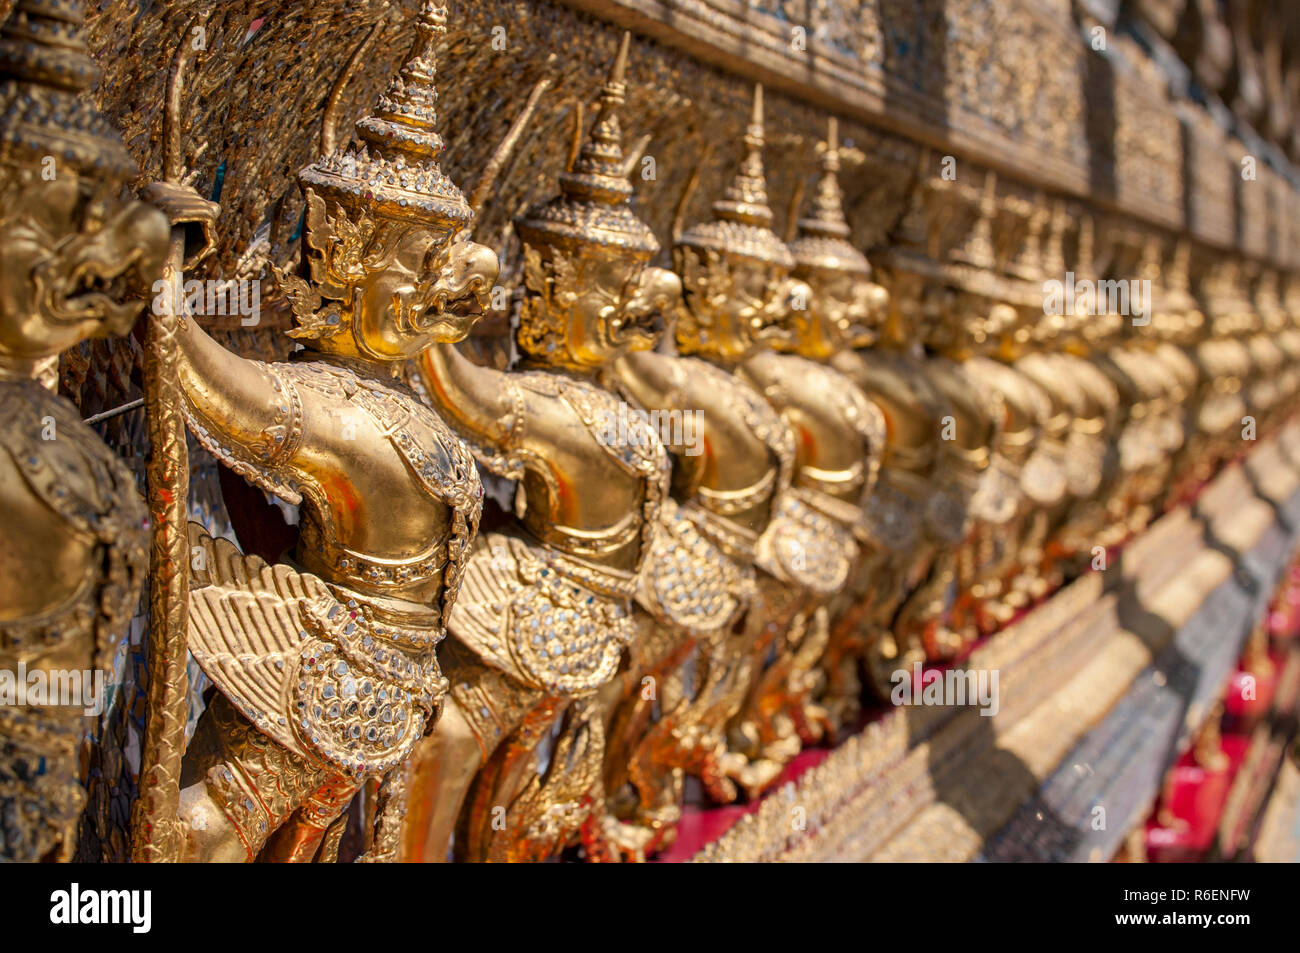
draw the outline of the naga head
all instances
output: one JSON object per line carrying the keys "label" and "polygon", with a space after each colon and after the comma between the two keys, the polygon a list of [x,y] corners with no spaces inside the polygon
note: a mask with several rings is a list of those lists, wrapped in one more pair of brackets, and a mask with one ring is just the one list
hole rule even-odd
{"label": "naga head", "polygon": [[889,294],[882,286],[871,280],[872,268],[866,257],[847,240],[850,233],[843,211],[842,194],[838,183],[839,159],[837,120],[829,119],[828,136],[822,147],[822,172],[809,214],[798,222],[799,234],[789,247],[795,261],[794,276],[808,285],[811,293],[804,309],[791,309],[787,320],[794,337],[794,351],[816,360],[826,360],[839,350],[873,345],[888,312]]}
{"label": "naga head", "polygon": [[0,244],[0,360],[16,369],[30,368],[86,338],[127,333],[146,305],[150,286],[161,269],[168,242],[168,223],[162,213],[138,201],[121,199],[121,193],[138,171],[115,129],[81,94],[97,80],[99,72],[84,50],[82,5],[51,0],[20,0],[0,32],[0,224],[5,238]]}
{"label": "naga head", "polygon": [[588,139],[559,178],[561,194],[524,212],[514,224],[525,249],[525,296],[517,337],[520,349],[534,361],[580,371],[596,369],[628,351],[654,349],[663,333],[661,316],[678,310],[682,282],[671,272],[648,264],[661,247],[650,228],[634,214],[629,204],[632,192],[617,111],[626,99],[625,77],[630,36],[625,34],[600,97],[600,110]]}
{"label": "naga head", "polygon": [[474,215],[463,194],[437,164],[444,142],[436,130],[436,38],[446,31],[446,4],[425,0],[416,21],[417,38],[410,57],[378,102],[373,113],[356,123],[359,145],[322,156],[298,175],[308,201],[304,243],[307,277],[276,271],[299,325],[290,334],[312,349],[383,363],[404,362],[436,343],[462,341],[482,313],[499,272],[495,252],[470,240],[467,227]]}
{"label": "naga head", "polygon": [[713,203],[713,220],[691,227],[677,238],[674,250],[675,265],[682,282],[685,305],[677,323],[677,344],[682,353],[696,353],[729,363],[738,362],[764,346],[788,346],[794,337],[787,328],[788,314],[811,297],[806,286],[791,275],[795,263],[789,249],[771,229],[772,213],[768,204],[762,156],[764,141],[762,86],[755,88],[753,114],[745,136],[746,156],[723,198]]}

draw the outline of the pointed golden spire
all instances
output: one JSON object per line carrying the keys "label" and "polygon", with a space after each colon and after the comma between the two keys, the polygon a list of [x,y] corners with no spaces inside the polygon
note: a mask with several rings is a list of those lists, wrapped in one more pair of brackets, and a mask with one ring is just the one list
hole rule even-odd
{"label": "pointed golden spire", "polygon": [[799,235],[789,246],[799,269],[819,269],[869,275],[871,267],[865,256],[847,240],[850,230],[843,211],[842,194],[838,181],[839,161],[837,120],[832,116],[828,121],[827,139],[822,153],[822,173],[808,215],[798,222]]}
{"label": "pointed golden spire", "polygon": [[595,244],[616,246],[649,259],[659,250],[659,244],[650,228],[633,213],[629,203],[634,190],[627,177],[618,109],[626,102],[626,74],[631,33],[625,33],[600,94],[600,108],[590,134],[569,169],[558,175],[561,194],[547,203],[530,208],[515,223],[523,241],[535,245]]}
{"label": "pointed golden spire", "polygon": [[997,266],[997,256],[993,239],[993,224],[998,213],[997,190],[997,174],[990,170],[985,172],[982,188],[962,190],[958,193],[971,204],[974,215],[971,227],[965,238],[950,254],[952,258],[986,271],[991,271]]}
{"label": "pointed golden spire", "polygon": [[688,229],[677,241],[680,245],[719,252],[734,257],[749,258],[789,268],[795,264],[788,248],[770,228],[773,218],[768,202],[762,152],[765,142],[762,84],[755,84],[751,117],[744,136],[746,154],[722,198],[712,203],[713,220]]}
{"label": "pointed golden spire", "polygon": [[82,94],[99,80],[100,71],[87,54],[84,33],[84,12],[81,0],[18,0],[0,31],[0,148],[5,158],[31,162],[49,154],[79,170],[115,179],[131,178],[139,172],[115,128]]}
{"label": "pointed golden spire", "polygon": [[445,145],[437,131],[436,42],[446,32],[447,8],[441,0],[424,0],[415,22],[416,38],[407,61],[377,102],[373,113],[355,124],[361,146],[322,157],[298,174],[303,186],[347,206],[367,210],[377,216],[457,229],[474,216],[461,191],[442,171],[436,159]]}
{"label": "pointed golden spire", "polygon": [[1066,270],[1065,259],[1065,238],[1070,219],[1063,199],[1055,199],[1051,207],[1048,228],[1048,236],[1043,246],[1040,271],[1042,276],[1046,279],[1063,277]]}
{"label": "pointed golden spire", "polygon": [[842,208],[842,193],[838,181],[840,167],[838,147],[838,124],[835,116],[828,119],[827,140],[824,145],[822,160],[822,174],[815,193],[810,214],[800,222],[800,230],[805,233],[835,237],[846,238],[850,233]]}
{"label": "pointed golden spire", "polygon": [[754,90],[751,118],[744,137],[746,155],[733,179],[725,191],[724,198],[714,203],[713,210],[717,219],[765,227],[770,226],[773,216],[768,201],[762,153],[765,143],[763,103],[763,86],[757,83]]}
{"label": "pointed golden spire", "polygon": [[624,32],[618,51],[600,95],[600,109],[588,139],[581,148],[571,168],[560,175],[561,186],[566,195],[575,200],[591,200],[613,205],[624,202],[633,190],[623,171],[622,135],[618,110],[626,101],[626,72],[630,39],[630,32]]}

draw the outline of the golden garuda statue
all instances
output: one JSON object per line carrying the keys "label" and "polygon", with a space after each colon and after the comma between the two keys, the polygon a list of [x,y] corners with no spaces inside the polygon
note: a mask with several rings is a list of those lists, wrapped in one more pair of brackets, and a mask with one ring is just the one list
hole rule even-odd
{"label": "golden garuda statue", "polygon": [[163,215],[137,201],[121,201],[122,188],[139,172],[117,133],[84,94],[100,75],[84,49],[82,4],[51,0],[20,0],[0,33],[0,270],[0,431],[0,505],[5,515],[5,541],[0,553],[0,668],[10,679],[0,692],[0,861],[69,860],[85,795],[80,784],[80,751],[89,713],[103,710],[106,669],[134,611],[146,570],[150,523],[130,472],[66,400],[53,394],[58,354],[87,338],[127,334],[142,311],[166,250],[167,230]]}
{"label": "golden garuda statue", "polygon": [[[932,598],[909,606],[908,599],[927,579],[936,553],[964,541],[969,522],[969,499],[978,485],[978,475],[963,468],[961,456],[949,452],[954,443],[943,439],[944,420],[952,415],[950,403],[927,376],[925,364],[913,348],[898,316],[890,320],[891,302],[888,292],[872,279],[872,264],[851,242],[838,179],[840,160],[837,121],[831,118],[821,152],[821,172],[810,208],[798,222],[798,236],[789,244],[795,261],[794,275],[812,288],[809,308],[790,312],[796,351],[808,359],[825,362],[853,382],[883,419],[862,465],[879,460],[879,476],[862,498],[858,534],[865,550],[834,606],[830,641],[821,664],[826,682],[820,700],[834,726],[852,725],[858,714],[862,687],[858,672],[863,666],[876,692],[887,697],[896,671],[922,659],[922,628],[939,624]],[[911,651],[883,645],[895,631]],[[852,394],[841,381],[821,377],[833,390]]]}
{"label": "golden garuda statue", "polygon": [[772,347],[792,345],[798,332],[791,329],[791,312],[812,307],[813,290],[790,275],[796,263],[787,245],[772,231],[762,153],[765,142],[762,89],[758,86],[744,138],[745,154],[723,196],[712,204],[713,218],[684,231],[676,240],[675,260],[684,285],[686,306],[677,323],[677,344],[683,354],[696,354],[755,389],[778,415],[781,423],[766,425],[770,433],[788,429],[795,452],[790,488],[774,501],[771,520],[758,540],[757,561],[776,584],[759,582],[767,596],[749,656],[751,669],[742,705],[730,722],[731,748],[749,761],[740,779],[751,796],[764,789],[805,743],[817,741],[831,725],[824,710],[814,702],[820,681],[818,666],[829,639],[829,601],[842,589],[860,552],[855,534],[862,526],[861,501],[874,485],[885,426],[879,412],[851,381],[831,369],[797,355],[776,353]]}
{"label": "golden garuda statue", "polygon": [[[669,459],[655,429],[594,380],[599,369],[647,339],[649,311],[678,297],[679,285],[672,273],[645,266],[659,246],[649,228],[632,213],[616,108],[623,101],[627,51],[626,37],[604,88],[592,134],[561,176],[561,196],[524,212],[516,223],[525,257],[524,294],[517,339],[526,367],[508,373],[475,364],[450,345],[434,347],[419,360],[420,377],[431,401],[473,448],[485,469],[515,482],[514,525],[482,536],[471,554],[466,580],[467,600],[452,617],[446,661],[453,697],[443,726],[421,746],[412,769],[425,808],[408,823],[408,856],[440,861],[456,831],[456,852],[463,859],[539,859],[559,850],[580,830],[593,849],[602,841],[604,740],[609,691],[626,651],[637,656],[636,638],[650,630],[642,611],[663,624],[722,625],[737,608],[721,579],[694,589],[674,580],[680,550],[691,570],[712,560],[711,547],[664,511],[669,485]],[[545,777],[528,771],[557,717],[563,730]]]}
{"label": "golden garuda statue", "polygon": [[[464,338],[498,274],[495,253],[466,239],[463,229],[473,216],[465,198],[437,164],[444,142],[436,130],[435,41],[445,27],[445,6],[428,1],[419,11],[411,56],[368,116],[357,122],[358,145],[322,156],[299,174],[307,205],[302,272],[276,271],[298,325],[289,333],[304,346],[289,362],[269,364],[238,357],[213,341],[192,317],[181,319],[179,372],[190,431],[218,459],[254,485],[301,507],[299,542],[283,562],[270,564],[194,527],[188,648],[220,692],[204,712],[185,756],[179,809],[187,827],[185,858],[210,860],[330,858],[337,849],[343,809],[368,780],[387,779],[385,819],[401,812],[396,770],[437,718],[447,689],[435,652],[450,619],[479,519],[482,487],[469,450],[401,378],[405,363],[431,346]],[[151,192],[176,221],[217,214],[190,190],[174,187]],[[382,823],[370,850],[376,858],[396,849],[397,824]]]}
{"label": "golden garuda statue", "polygon": [[[881,279],[890,292],[890,309],[882,339],[913,355],[910,365],[939,396],[944,413],[935,421],[939,442],[937,470],[951,480],[945,512],[966,509],[966,523],[959,528],[949,520],[929,520],[928,528],[937,540],[942,522],[961,540],[942,544],[891,622],[872,635],[868,659],[878,691],[889,672],[927,658],[936,661],[950,658],[977,637],[1000,592],[995,564],[1006,558],[1010,525],[1023,505],[1020,472],[1036,431],[1008,409],[1004,396],[973,371],[972,359],[988,342],[995,328],[979,290],[988,290],[987,268],[992,256],[990,225],[982,209],[983,190],[962,186],[936,173],[928,154],[924,154],[894,246],[881,253]],[[920,445],[925,434],[909,432],[909,446]],[[881,362],[880,347],[865,352],[873,362]],[[881,499],[878,505],[889,508],[890,499]]]}
{"label": "golden garuda statue", "polygon": [[[671,494],[674,479],[659,504],[654,535],[637,573],[632,618],[636,630],[617,678],[605,684],[587,705],[589,730],[603,732],[605,745],[581,839],[589,860],[644,859],[647,853],[671,841],[679,812],[684,773],[699,764],[700,717],[713,703],[715,670],[689,694],[675,676],[688,655],[719,646],[753,596],[752,570],[729,559]],[[637,159],[624,157],[619,109],[625,101],[629,34],[625,34],[600,96],[600,108],[589,136],[560,177],[560,196],[525,212],[516,223],[524,250],[526,295],[517,340],[529,366],[543,367],[600,386],[619,398],[632,363],[661,343],[659,316],[680,307],[681,282],[673,272],[648,265],[660,249],[659,241],[630,208],[632,189],[627,173]],[[715,422],[700,408],[648,415],[622,398],[602,411],[603,441],[613,446],[635,441],[643,422],[671,454],[673,470],[698,457],[715,458]],[[716,728],[705,751],[711,755],[722,745]],[[661,714],[652,728],[646,725],[657,703]]]}
{"label": "golden garuda statue", "polygon": [[[677,245],[674,252],[686,299],[662,310],[680,351],[672,354],[648,340],[605,368],[601,379],[638,410],[671,423],[664,440],[672,456],[671,504],[679,534],[704,539],[715,554],[708,565],[690,569],[696,580],[723,586],[744,613],[735,626],[727,626],[720,614],[707,624],[660,626],[638,668],[642,686],[648,676],[658,688],[657,699],[630,682],[629,709],[618,722],[624,747],[631,746],[624,765],[610,759],[607,779],[616,814],[654,832],[647,849],[671,842],[671,822],[685,775],[696,776],[713,799],[724,802],[736,799],[740,787],[758,791],[777,775],[780,763],[756,751],[729,751],[728,727],[744,704],[767,646],[797,608],[791,593],[815,583],[815,574],[798,565],[784,566],[772,542],[785,529],[794,545],[812,541],[806,528],[780,514],[788,495],[794,460],[793,435],[777,413],[750,384],[696,356],[709,348],[741,354],[753,346],[753,329],[730,310],[752,307],[733,287],[731,267],[745,268],[746,257]],[[651,706],[656,702],[662,714],[636,739],[629,735]]]}
{"label": "golden garuda statue", "polygon": [[[133,861],[645,861],[685,844],[697,808],[745,818],[699,858],[901,849],[956,831],[968,850],[1010,816],[957,814],[923,783],[918,803],[879,804],[875,793],[924,762],[958,736],[982,744],[1022,725],[942,713],[885,719],[844,744],[919,670],[1043,655],[1063,612],[1027,617],[1004,642],[978,647],[1210,481],[1260,438],[1284,437],[1300,384],[1300,285],[1281,255],[1197,243],[1200,203],[1183,203],[1187,235],[1159,216],[1092,210],[1054,159],[1040,176],[989,154],[1000,137],[963,145],[984,168],[881,134],[920,162],[862,221],[851,221],[853,144],[834,117],[797,178],[783,235],[770,205],[763,87],[736,121],[736,150],[699,221],[684,227],[709,162],[682,157],[711,130],[658,144],[678,204],[668,209],[625,125],[690,127],[726,96],[674,100],[629,82],[631,34],[550,117],[574,119],[563,150],[537,112],[553,77],[542,78],[493,154],[480,129],[498,120],[472,71],[439,77],[439,49],[466,54],[456,65],[506,62],[496,28],[480,50],[469,39],[505,2],[476,7],[451,31],[443,0],[407,0],[412,49],[367,53],[387,16],[375,5],[332,3],[324,18],[281,17],[293,4],[234,5],[191,20],[169,69],[123,96],[98,84],[78,0],[1,0],[0,44],[0,598],[0,861],[67,861],[128,826]],[[228,110],[253,62],[343,62],[338,36],[367,27],[331,90],[318,68],[268,121],[260,91]],[[192,285],[230,285],[266,272],[277,324],[231,335],[198,312]],[[156,53],[157,23],[117,0],[96,21],[106,48]],[[131,401],[85,420],[73,404],[82,371],[106,354]],[[296,527],[275,546],[240,494],[274,498]],[[445,171],[443,125],[463,129],[456,153],[480,171],[467,196]],[[1113,198],[1129,194],[1131,169],[1159,159],[1118,143]],[[193,127],[219,134],[181,135],[189,64],[204,63]],[[111,668],[132,664],[111,717],[94,728]],[[383,91],[366,113],[343,94],[358,69]],[[1102,288],[1131,280],[1153,289],[1120,314]],[[208,143],[220,150],[210,200],[194,188]],[[464,343],[490,303],[508,334]],[[320,149],[296,136],[302,114],[324,109]],[[1140,566],[1094,583],[1123,602]],[[494,217],[509,224],[497,253],[474,238]],[[143,429],[91,427],[141,405]],[[137,109],[140,87],[167,77],[155,111]],[[502,80],[554,61],[535,45]],[[342,144],[334,121],[348,107],[362,117]],[[526,141],[540,162],[510,171],[510,155]],[[1013,784],[1027,798],[1050,758]],[[821,138],[798,110],[794,143]],[[238,155],[254,122],[261,148]]]}

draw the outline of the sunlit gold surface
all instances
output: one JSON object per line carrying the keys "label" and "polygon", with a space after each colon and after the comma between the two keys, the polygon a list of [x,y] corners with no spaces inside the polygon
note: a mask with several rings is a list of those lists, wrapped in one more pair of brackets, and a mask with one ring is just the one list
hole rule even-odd
{"label": "sunlit gold surface", "polygon": [[[116,133],[82,95],[98,73],[85,53],[80,5],[26,0],[0,32],[0,101],[0,220],[5,238],[0,253],[0,385],[4,453],[0,453],[0,504],[7,524],[0,550],[0,666],[13,680],[24,667],[51,680],[73,671],[93,690],[93,672],[103,677],[133,611],[145,571],[148,519],[130,473],[65,400],[52,394],[41,381],[52,357],[86,338],[127,333],[144,306],[146,289],[161,267],[166,241],[165,221],[154,209],[117,197],[136,169]],[[55,707],[7,702],[0,711],[0,860],[70,859],[84,794],[79,781],[79,751],[92,698],[63,700]]]}
{"label": "sunlit gold surface", "polygon": [[[658,436],[645,422],[626,413],[614,395],[591,382],[593,373],[650,334],[641,324],[647,307],[674,303],[677,282],[645,264],[658,247],[652,232],[630,212],[617,107],[623,102],[627,61],[626,40],[611,69],[590,136],[561,177],[561,196],[524,212],[517,222],[526,260],[525,298],[517,342],[537,369],[508,374],[473,364],[450,346],[429,353],[419,368],[433,405],[466,437],[487,469],[516,481],[515,527],[484,536],[472,560],[468,590],[485,601],[452,618],[451,636],[467,649],[464,665],[449,670],[455,704],[464,711],[480,753],[452,777],[442,774],[428,828],[410,827],[407,856],[432,860],[445,858],[458,815],[457,855],[466,860],[536,860],[562,849],[581,829],[593,841],[604,820],[605,700],[625,649],[646,629],[633,620],[638,573],[662,570],[670,554],[657,550],[668,486],[668,457]],[[436,734],[418,754],[417,770],[446,772],[457,752],[443,748]],[[538,747],[558,717],[560,733],[545,776],[534,766]],[[504,683],[510,691],[491,698],[490,686]],[[479,767],[475,788],[465,801],[475,765]]]}
{"label": "sunlit gold surface", "polygon": [[[187,0],[144,12],[106,2],[90,29],[117,86],[96,93],[137,150],[139,167],[89,99],[94,69],[82,46],[80,4],[16,0],[0,35],[0,401],[6,407],[0,485],[9,522],[0,555],[0,669],[107,670],[113,650],[138,667],[112,715],[137,742],[77,756],[87,724],[75,709],[0,707],[0,807],[0,859],[69,859],[86,784],[103,830],[107,785],[129,800],[131,859],[230,861],[644,861],[673,846],[687,808],[762,798],[807,748],[849,741],[796,787],[827,832],[789,839],[772,800],[703,854],[709,859],[970,857],[1085,730],[1065,713],[1098,719],[1147,657],[1115,631],[1086,674],[1046,681],[1009,703],[1025,776],[967,795],[978,808],[957,821],[925,792],[896,828],[865,820],[864,792],[934,781],[894,718],[885,729],[852,736],[912,665],[974,662],[1010,665],[1017,646],[1076,659],[1078,633],[1047,645],[1059,617],[1110,597],[1104,574],[1123,545],[1126,577],[1155,572],[1143,544],[1189,545],[1186,579],[1151,581],[1172,616],[1184,618],[1225,572],[1221,555],[1195,541],[1182,506],[1218,474],[1213,509],[1247,479],[1231,465],[1261,442],[1280,486],[1300,456],[1286,430],[1300,386],[1300,284],[1288,267],[1289,192],[1274,168],[1224,191],[1208,167],[1241,144],[1210,150],[1195,116],[1183,130],[1197,145],[1180,165],[1166,100],[1115,77],[1110,155],[1092,155],[1077,102],[1030,44],[1047,22],[1066,88],[1078,73],[1054,14],[997,20],[1010,46],[971,41],[969,4],[920,5],[954,45],[946,84],[916,86],[917,109],[953,104],[930,118],[900,116],[861,80],[907,56],[863,38],[923,27],[875,2],[860,4],[860,30],[808,55],[843,91],[791,70],[776,4],[750,5],[742,50],[725,38],[739,22],[724,0],[702,0],[668,21],[656,0],[475,5],[399,0],[384,8],[321,1],[319,29],[276,2],[204,13]],[[149,286],[262,280],[267,321],[246,329]],[[1049,288],[1069,274],[1072,282],[1149,282],[1145,310],[1056,301]],[[282,58],[304,72],[272,103],[257,72]],[[139,410],[96,434],[50,385],[115,418]],[[1038,126],[1043,169],[1028,169],[1008,145]],[[239,498],[248,487],[280,502],[284,526]],[[743,108],[744,87],[760,74],[783,80],[766,114],[761,85]],[[156,54],[173,56],[165,80],[141,74]],[[506,46],[479,39],[508,10]],[[133,477],[121,460],[148,446],[148,467]],[[866,128],[883,114],[915,139]],[[814,89],[835,118],[791,97]],[[138,604],[150,541],[149,598]]]}
{"label": "sunlit gold surface", "polygon": [[[292,363],[269,365],[236,357],[212,340],[191,316],[179,329],[180,377],[190,429],[206,448],[247,480],[301,505],[300,538],[290,562],[271,566],[193,529],[192,589],[189,648],[226,700],[208,709],[185,761],[181,795],[190,859],[254,859],[266,845],[270,858],[307,861],[334,843],[326,834],[366,778],[393,773],[438,714],[447,687],[434,654],[458,591],[479,516],[481,488],[467,448],[396,378],[402,362],[433,344],[462,338],[474,320],[478,297],[496,278],[496,260],[491,251],[455,237],[471,210],[435,163],[443,144],[433,128],[434,41],[445,20],[445,9],[431,3],[421,11],[411,58],[376,112],[357,126],[366,148],[327,155],[301,173],[308,200],[306,279],[281,272],[305,348]],[[217,208],[175,188],[152,196],[178,221]]]}

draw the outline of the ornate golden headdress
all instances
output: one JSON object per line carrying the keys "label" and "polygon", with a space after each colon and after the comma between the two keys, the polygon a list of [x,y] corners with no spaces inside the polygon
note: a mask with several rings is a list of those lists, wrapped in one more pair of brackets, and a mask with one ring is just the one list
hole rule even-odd
{"label": "ornate golden headdress", "polygon": [[622,135],[617,109],[626,101],[625,79],[631,33],[625,33],[600,95],[600,110],[587,140],[566,170],[559,174],[560,194],[549,201],[530,207],[516,219],[515,226],[525,246],[525,283],[531,292],[522,310],[516,339],[523,352],[554,362],[562,358],[569,333],[567,311],[577,297],[577,286],[582,280],[582,262],[601,249],[632,261],[647,262],[661,248],[652,230],[629,207],[633,192],[621,143]]}
{"label": "ornate golden headdress", "polygon": [[752,115],[744,137],[746,155],[722,199],[713,202],[713,220],[691,227],[677,239],[677,246],[719,253],[727,257],[749,259],[789,268],[793,267],[794,261],[788,247],[770,228],[773,218],[768,202],[761,149],[765,145],[762,85],[755,85]]}
{"label": "ornate golden headdress", "polygon": [[373,114],[358,121],[355,128],[362,144],[324,156],[298,173],[302,186],[350,210],[372,214],[380,218],[457,230],[472,219],[473,213],[459,188],[440,169],[437,159],[445,144],[436,130],[436,40],[446,31],[447,11],[445,2],[425,0],[415,22],[417,37],[408,60],[378,100]]}
{"label": "ornate golden headdress", "polygon": [[986,172],[982,186],[977,186],[946,177],[942,164],[936,170],[933,153],[927,148],[920,153],[917,174],[910,187],[906,211],[895,232],[893,243],[874,253],[876,265],[890,273],[889,282],[894,287],[912,287],[931,301],[997,296],[1001,286],[994,273],[995,262],[992,223],[996,210],[996,175]]}
{"label": "ornate golden headdress", "polygon": [[600,110],[589,137],[571,166],[559,175],[561,194],[548,202],[533,206],[516,219],[516,228],[522,240],[530,245],[563,248],[584,245],[611,246],[636,257],[648,259],[659,251],[660,246],[653,232],[630,208],[629,201],[633,193],[621,144],[622,134],[617,110],[626,100],[625,78],[631,34],[625,33],[600,96]]}
{"label": "ornate golden headdress", "polygon": [[18,0],[0,31],[0,157],[9,162],[38,163],[47,155],[97,179],[125,181],[138,174],[138,167],[128,153],[117,130],[91,102],[79,95],[98,81],[101,72],[87,54],[83,33],[84,15],[82,0]]}
{"label": "ornate golden headdress", "polygon": [[788,245],[798,267],[851,273],[869,277],[872,268],[866,257],[847,240],[850,230],[843,211],[841,190],[838,182],[839,160],[837,120],[832,116],[828,121],[827,137],[822,158],[822,173],[808,215],[798,221],[799,236]]}
{"label": "ornate golden headdress", "polygon": [[316,338],[333,334],[345,325],[349,316],[337,305],[324,306],[323,300],[348,303],[352,286],[371,267],[383,267],[383,258],[389,244],[375,220],[428,227],[452,236],[473,219],[473,212],[461,191],[436,162],[445,144],[436,130],[436,40],[446,31],[447,5],[437,0],[424,0],[415,23],[417,36],[407,61],[380,97],[373,113],[355,123],[360,145],[324,155],[300,171],[299,180],[306,194],[307,216],[304,240],[312,282],[276,268],[275,273],[300,327],[288,333],[296,338]]}

